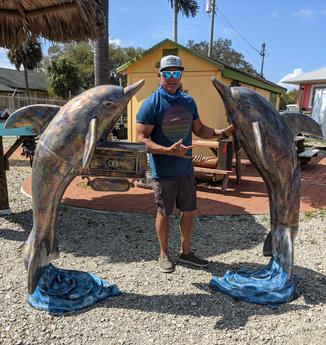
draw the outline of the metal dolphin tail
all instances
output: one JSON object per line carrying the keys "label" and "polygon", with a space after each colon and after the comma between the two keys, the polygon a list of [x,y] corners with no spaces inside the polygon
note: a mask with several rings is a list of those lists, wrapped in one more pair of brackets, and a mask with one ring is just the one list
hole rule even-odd
{"label": "metal dolphin tail", "polygon": [[299,133],[306,134],[310,135],[319,139],[323,139],[323,136],[321,128],[319,124],[309,116],[305,115],[301,113],[293,112],[280,112],[280,114],[284,120],[294,136],[298,135]]}
{"label": "metal dolphin tail", "polygon": [[38,134],[42,133],[48,124],[58,112],[62,107],[56,105],[42,104],[37,104],[35,105],[30,105],[19,109],[12,113],[6,121],[4,127],[9,129],[10,128],[14,128],[26,126],[31,126]]}

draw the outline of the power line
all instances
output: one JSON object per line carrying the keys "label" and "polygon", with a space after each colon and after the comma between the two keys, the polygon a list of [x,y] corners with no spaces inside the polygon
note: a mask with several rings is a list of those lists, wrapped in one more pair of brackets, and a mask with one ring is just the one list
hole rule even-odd
{"label": "power line", "polygon": [[266,41],[264,37],[263,38],[261,34],[253,24],[253,22],[249,20],[247,16],[244,13],[237,2],[237,0],[233,0],[234,3],[242,17],[245,19],[252,28],[255,33],[259,35],[262,40],[262,41]]}
{"label": "power line", "polygon": [[242,39],[252,48],[260,55],[262,53],[254,46],[239,32],[229,21],[224,15],[220,9],[218,8],[217,7],[217,11],[228,24]]}
{"label": "power line", "polygon": [[[229,25],[224,19],[222,16],[221,18],[225,25],[229,27],[231,29],[230,32],[233,37],[237,40],[238,38],[239,37],[235,36],[234,29],[230,26]],[[258,59],[257,61],[257,56],[255,56],[247,49],[246,48],[244,45],[243,48],[247,53],[247,54],[251,56],[251,58],[256,62],[254,63],[259,64]]]}
{"label": "power line", "polygon": [[[247,16],[246,16],[241,8],[238,3],[237,0],[233,0],[234,3],[238,10],[241,15],[248,23],[259,37],[265,42],[267,41],[262,35],[260,31],[256,28],[251,20],[249,20]],[[271,47],[270,42],[268,45],[270,51],[272,52],[280,58],[282,59],[282,61],[286,63],[288,68],[291,69],[293,68],[291,67],[287,60],[283,57]]]}

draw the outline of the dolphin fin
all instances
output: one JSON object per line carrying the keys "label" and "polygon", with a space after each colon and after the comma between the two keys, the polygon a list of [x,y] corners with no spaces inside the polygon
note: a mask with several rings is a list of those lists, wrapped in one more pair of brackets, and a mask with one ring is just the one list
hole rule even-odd
{"label": "dolphin fin", "polygon": [[48,258],[46,246],[44,241],[40,241],[42,242],[33,250],[28,258],[25,257],[25,262],[28,259],[27,265],[28,275],[28,294],[32,294],[36,288],[39,281],[43,273],[44,269],[48,264]]}
{"label": "dolphin fin", "polygon": [[323,139],[323,136],[321,128],[319,124],[309,116],[301,113],[293,112],[281,112],[280,114],[294,136],[295,136],[300,133],[305,134],[307,134],[315,137],[319,139]]}
{"label": "dolphin fin", "polygon": [[95,150],[96,145],[97,127],[97,118],[93,118],[90,123],[88,132],[86,137],[85,144],[84,152],[83,156],[82,169],[85,170],[89,167],[91,161]]}
{"label": "dolphin fin", "polygon": [[12,113],[6,121],[4,127],[8,129],[27,126],[31,126],[38,133],[36,134],[41,134],[49,123],[61,108],[61,107],[56,105],[40,104],[34,104],[19,109]]}

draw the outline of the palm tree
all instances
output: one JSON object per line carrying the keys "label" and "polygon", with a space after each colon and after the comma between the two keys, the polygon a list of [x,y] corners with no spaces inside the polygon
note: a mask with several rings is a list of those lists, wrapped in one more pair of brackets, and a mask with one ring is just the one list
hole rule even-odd
{"label": "palm tree", "polygon": [[34,70],[42,60],[43,56],[40,42],[30,37],[26,42],[19,46],[15,48],[10,49],[7,54],[9,59],[10,63],[14,64],[17,70],[20,70],[20,68],[23,64],[25,77],[26,93],[29,104],[30,101],[29,86],[28,79],[28,70]]}
{"label": "palm tree", "polygon": [[109,54],[108,31],[108,20],[109,0],[100,0],[101,9],[105,18],[105,28],[103,34],[100,38],[95,41],[94,67],[95,85],[96,86],[109,83]]}
{"label": "palm tree", "polygon": [[180,12],[187,17],[191,16],[194,17],[198,12],[199,7],[197,1],[193,0],[169,0],[171,5],[171,7],[173,10],[173,39],[176,43],[177,41],[177,34],[178,28],[177,30],[178,22],[178,13]]}

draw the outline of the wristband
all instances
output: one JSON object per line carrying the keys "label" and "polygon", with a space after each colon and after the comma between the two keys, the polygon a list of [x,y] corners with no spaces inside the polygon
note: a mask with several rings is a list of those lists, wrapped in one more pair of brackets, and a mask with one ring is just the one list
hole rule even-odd
{"label": "wristband", "polygon": [[224,128],[221,132],[221,139],[228,139],[228,136],[226,134]]}

